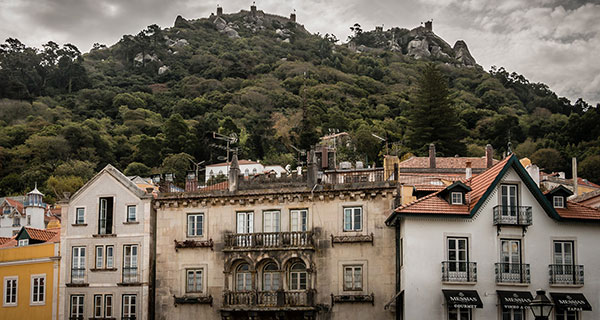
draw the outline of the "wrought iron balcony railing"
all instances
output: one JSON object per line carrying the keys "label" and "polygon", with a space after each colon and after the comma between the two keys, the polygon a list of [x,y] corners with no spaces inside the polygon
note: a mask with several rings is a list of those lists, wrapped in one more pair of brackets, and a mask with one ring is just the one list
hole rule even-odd
{"label": "wrought iron balcony railing", "polygon": [[455,261],[442,261],[442,282],[477,282],[477,262]]}
{"label": "wrought iron balcony railing", "polygon": [[85,281],[85,268],[72,268],[71,271],[71,283],[84,283]]}
{"label": "wrought iron balcony railing", "polygon": [[530,264],[502,263],[496,263],[495,265],[496,283],[520,283],[525,284],[531,282],[530,269]]}
{"label": "wrought iron balcony railing", "polygon": [[530,226],[532,223],[532,206],[510,206],[498,205],[493,208],[494,218],[494,225],[507,225],[526,226]]}
{"label": "wrought iron balcony railing", "polygon": [[305,232],[276,232],[254,233],[246,233],[228,234],[225,238],[225,249],[243,249],[266,248],[271,248],[275,249],[280,248],[313,248],[314,246],[312,232],[309,231]]}
{"label": "wrought iron balcony railing", "polygon": [[123,267],[122,280],[123,283],[137,283],[139,282],[138,277],[138,268],[136,267]]}
{"label": "wrought iron balcony railing", "polygon": [[263,307],[293,307],[314,306],[314,290],[298,291],[289,291],[280,290],[276,291],[244,291],[240,292],[226,291],[224,293],[224,298],[223,302],[225,306],[237,306],[241,305]]}
{"label": "wrought iron balcony railing", "polygon": [[584,285],[584,266],[582,265],[551,264],[549,267],[549,283],[552,285]]}

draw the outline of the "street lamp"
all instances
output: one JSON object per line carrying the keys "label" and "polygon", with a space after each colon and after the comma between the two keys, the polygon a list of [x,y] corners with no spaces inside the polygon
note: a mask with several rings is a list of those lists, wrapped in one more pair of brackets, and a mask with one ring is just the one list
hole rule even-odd
{"label": "street lamp", "polygon": [[540,320],[548,320],[551,312],[554,305],[548,298],[545,293],[545,290],[536,290],[536,297],[530,302],[529,307],[534,315],[535,319]]}

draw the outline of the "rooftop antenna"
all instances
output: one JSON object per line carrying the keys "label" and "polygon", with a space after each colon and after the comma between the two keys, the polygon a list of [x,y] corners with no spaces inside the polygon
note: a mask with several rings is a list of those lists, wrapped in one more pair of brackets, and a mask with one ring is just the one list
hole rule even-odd
{"label": "rooftop antenna", "polygon": [[386,156],[388,153],[388,146],[387,139],[381,137],[372,133],[371,134],[372,136],[384,142],[385,143],[386,151]]}
{"label": "rooftop antenna", "polygon": [[[215,132],[213,132],[213,137],[214,139],[226,141],[227,144],[225,148],[226,152],[227,152],[226,167],[227,172],[228,172],[229,166],[229,155],[231,150],[230,145],[231,144],[235,143],[239,140],[236,133],[231,133],[229,136],[225,135]],[[215,145],[211,145],[219,148],[224,149],[223,146]]]}
{"label": "rooftop antenna", "polygon": [[507,151],[507,156],[511,155],[512,153],[512,148],[511,150],[512,145],[511,140],[511,133],[509,128],[508,132],[508,136]]}

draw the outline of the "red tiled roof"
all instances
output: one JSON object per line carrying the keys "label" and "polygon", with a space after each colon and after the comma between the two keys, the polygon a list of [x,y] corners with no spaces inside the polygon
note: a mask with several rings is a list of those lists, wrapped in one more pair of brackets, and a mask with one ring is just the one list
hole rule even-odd
{"label": "red tiled roof", "polygon": [[5,248],[16,247],[18,243],[14,238],[9,238],[9,240],[0,245],[0,248]]}
{"label": "red tiled roof", "polygon": [[6,243],[12,239],[13,238],[5,237],[0,237],[0,245],[2,245]]}
{"label": "red tiled roof", "polygon": [[[466,168],[466,163],[471,161],[471,168],[486,168],[487,164],[487,159],[484,157],[436,157],[436,168],[455,169],[462,169]],[[429,168],[430,164],[430,157],[412,157],[399,163],[399,168]],[[493,161],[494,165],[500,161],[494,159]]]}
{"label": "red tiled roof", "polygon": [[424,184],[420,184],[418,185],[414,185],[414,188],[418,191],[440,191],[446,188],[446,186],[444,185],[438,185]]}
{"label": "red tiled roof", "polygon": [[21,214],[23,214],[23,203],[20,203],[22,202],[7,198],[5,199],[8,204],[13,207]]}
{"label": "red tiled roof", "polygon": [[46,230],[28,227],[25,227],[25,228],[31,239],[47,242],[51,239],[56,236],[56,234],[61,230],[59,229],[46,229]]}
{"label": "red tiled roof", "polygon": [[595,220],[600,220],[600,210],[592,207],[586,206],[582,204],[570,201],[567,201],[567,208],[556,208],[557,212],[561,218],[572,219]]}
{"label": "red tiled roof", "polygon": [[228,188],[228,181],[224,181],[213,185],[203,187],[199,189],[198,188],[198,192],[205,192],[219,190],[227,190]]}

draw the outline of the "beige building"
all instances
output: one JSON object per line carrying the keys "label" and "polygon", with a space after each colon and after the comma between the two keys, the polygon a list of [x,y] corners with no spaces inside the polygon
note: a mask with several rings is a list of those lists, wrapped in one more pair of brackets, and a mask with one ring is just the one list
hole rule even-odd
{"label": "beige building", "polygon": [[62,204],[62,214],[60,288],[59,319],[89,319],[93,318],[114,319],[153,319],[152,264],[152,252],[151,247],[152,231],[151,214],[152,188],[146,191],[137,185],[115,168],[108,165],[88,182],[67,201]]}
{"label": "beige building", "polygon": [[387,181],[370,181],[366,178],[351,183],[323,184],[317,178],[317,168],[313,161],[305,177],[290,176],[281,178],[262,176],[254,180],[241,178],[236,156],[232,162],[229,179],[224,185],[227,190],[212,190],[208,192],[162,194],[155,200],[156,218],[156,311],[156,319],[188,319],[193,315],[209,319],[394,319],[394,314],[383,307],[395,296],[397,285],[395,271],[396,254],[394,229],[386,227],[385,220],[396,202],[397,188]]}

